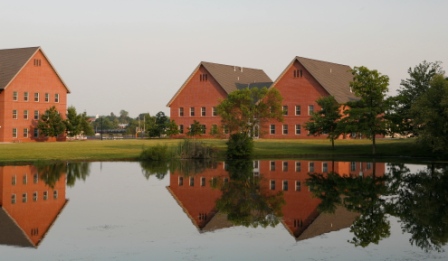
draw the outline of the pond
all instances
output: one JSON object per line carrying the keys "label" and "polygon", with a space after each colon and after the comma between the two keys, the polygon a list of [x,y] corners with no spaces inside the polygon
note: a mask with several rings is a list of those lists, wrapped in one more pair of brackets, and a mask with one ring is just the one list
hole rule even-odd
{"label": "pond", "polygon": [[166,163],[118,162],[66,163],[31,166],[0,166],[0,244],[1,260],[315,260],[447,260],[448,222],[448,166],[438,164],[419,165],[370,162],[345,162],[298,160],[275,160],[271,161],[196,162],[187,161]]}

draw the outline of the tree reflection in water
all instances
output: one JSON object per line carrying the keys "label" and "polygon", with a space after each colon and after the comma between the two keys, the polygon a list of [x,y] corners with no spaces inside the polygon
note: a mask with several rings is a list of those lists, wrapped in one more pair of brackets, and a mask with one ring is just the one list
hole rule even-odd
{"label": "tree reflection in water", "polygon": [[66,182],[69,187],[74,187],[76,180],[81,179],[85,181],[90,174],[90,162],[67,162],[69,163],[61,162],[39,162],[35,164],[35,165],[40,177],[45,183],[48,187],[54,188],[54,186],[63,174],[67,173],[67,178]]}
{"label": "tree reflection in water", "polygon": [[229,180],[220,179],[212,185],[222,191],[222,196],[216,201],[216,207],[219,212],[227,214],[227,219],[231,222],[236,225],[250,226],[255,227],[260,226],[264,227],[271,226],[275,226],[279,223],[282,216],[281,208],[285,203],[282,192],[274,193],[268,193],[260,190],[260,184],[261,178],[253,175],[253,162],[249,160],[235,160],[226,162],[227,171],[229,172]]}
{"label": "tree reflection in water", "polygon": [[442,251],[442,247],[448,242],[448,189],[448,168],[444,166],[430,165],[426,169],[413,173],[403,164],[388,164],[389,172],[381,177],[375,176],[375,170],[372,176],[354,176],[340,175],[336,173],[323,174],[315,173],[310,174],[306,184],[311,187],[313,195],[323,200],[319,206],[319,211],[334,213],[337,206],[343,206],[349,210],[361,214],[352,225],[350,229],[354,236],[350,242],[357,246],[367,247],[371,242],[377,244],[380,240],[390,236],[390,225],[387,219],[388,215],[394,216],[400,219],[402,231],[411,234],[410,243],[419,247],[426,251]]}

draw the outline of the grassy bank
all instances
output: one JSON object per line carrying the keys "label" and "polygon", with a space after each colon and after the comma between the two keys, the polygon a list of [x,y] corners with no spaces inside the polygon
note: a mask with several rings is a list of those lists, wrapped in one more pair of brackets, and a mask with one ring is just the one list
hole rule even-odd
{"label": "grassy bank", "polygon": [[[46,160],[66,160],[70,161],[81,160],[95,161],[130,160],[136,160],[141,152],[143,148],[160,144],[166,145],[170,148],[175,148],[181,140],[167,139],[157,140],[124,140],[82,141],[43,143],[26,143],[0,144],[0,162],[4,163],[45,161]],[[367,140],[337,140],[335,144],[335,151],[331,150],[330,142],[327,140],[255,140],[255,158],[265,159],[270,158],[323,157],[345,158],[343,157],[369,157],[371,154],[371,141]],[[377,158],[395,158],[422,157],[431,158],[432,156],[417,149],[412,139],[380,139],[377,144]],[[225,144],[226,140],[200,140],[206,144],[217,147],[219,151],[219,155],[223,156],[226,148]]]}

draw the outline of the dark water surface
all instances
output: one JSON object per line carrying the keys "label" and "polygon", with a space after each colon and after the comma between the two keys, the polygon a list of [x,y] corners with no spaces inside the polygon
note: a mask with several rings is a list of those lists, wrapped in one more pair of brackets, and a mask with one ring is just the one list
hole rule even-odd
{"label": "dark water surface", "polygon": [[389,163],[276,160],[243,162],[177,162],[170,165],[132,162],[105,162],[28,166],[0,166],[0,260],[447,260],[448,222],[448,167],[443,165],[393,165]]}

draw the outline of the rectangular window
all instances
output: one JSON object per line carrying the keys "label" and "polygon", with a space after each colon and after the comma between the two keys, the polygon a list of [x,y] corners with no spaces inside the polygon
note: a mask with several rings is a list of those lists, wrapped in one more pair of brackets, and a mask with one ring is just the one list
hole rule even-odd
{"label": "rectangular window", "polygon": [[39,93],[34,93],[34,100],[35,102],[39,102]]}
{"label": "rectangular window", "polygon": [[34,119],[37,120],[39,119],[39,112],[40,111],[36,110],[34,112]]}
{"label": "rectangular window", "polygon": [[309,105],[308,108],[308,115],[312,115],[312,114],[314,111],[314,105]]}
{"label": "rectangular window", "polygon": [[39,179],[38,174],[39,173],[35,173],[33,176],[33,180],[34,184],[37,184]]}
{"label": "rectangular window", "polygon": [[366,167],[369,171],[372,167],[372,163],[370,162],[368,162]]}
{"label": "rectangular window", "polygon": [[23,184],[27,184],[27,175],[25,174],[22,179]]}
{"label": "rectangular window", "polygon": [[179,186],[183,186],[183,177],[179,177],[178,180],[178,184]]}
{"label": "rectangular window", "polygon": [[47,200],[48,198],[48,191],[44,191],[43,194],[43,200]]}
{"label": "rectangular window", "polygon": [[206,125],[201,125],[201,133],[204,134],[206,133]]}
{"label": "rectangular window", "polygon": [[28,110],[24,110],[23,115],[24,115],[24,119],[28,119]]}
{"label": "rectangular window", "polygon": [[13,194],[11,196],[11,204],[15,204],[16,202],[16,196],[17,195]]}
{"label": "rectangular window", "polygon": [[18,129],[14,128],[12,130],[12,136],[13,138],[17,138],[17,130]]}
{"label": "rectangular window", "polygon": [[12,185],[16,185],[16,175],[12,176],[12,182],[11,180],[12,184]]}
{"label": "rectangular window", "polygon": [[49,93],[45,93],[45,102],[49,102]]}
{"label": "rectangular window", "polygon": [[288,133],[288,125],[284,124],[283,126],[283,130],[282,130],[284,135],[287,135]]}
{"label": "rectangular window", "polygon": [[356,169],[356,162],[351,162],[350,165],[350,169],[351,171],[355,171]]}
{"label": "rectangular window", "polygon": [[271,171],[275,171],[275,161],[270,161],[270,169]]}
{"label": "rectangular window", "polygon": [[275,126],[276,125],[272,124],[270,126],[270,134],[275,134]]}
{"label": "rectangular window", "polygon": [[58,198],[58,191],[56,190],[54,191],[53,192],[53,198],[56,199]]}
{"label": "rectangular window", "polygon": [[295,170],[296,172],[300,172],[301,170],[301,162],[297,161],[295,163]]}
{"label": "rectangular window", "polygon": [[206,107],[201,107],[201,116],[206,116]]}
{"label": "rectangular window", "polygon": [[59,94],[55,94],[55,103],[59,103]]}
{"label": "rectangular window", "polygon": [[29,99],[29,93],[28,92],[24,92],[24,101],[28,101]]}
{"label": "rectangular window", "polygon": [[17,114],[17,110],[13,110],[12,113],[12,117],[13,119],[17,119],[18,115]]}
{"label": "rectangular window", "polygon": [[212,109],[212,114],[213,116],[217,116],[217,109],[218,108],[214,107]]}
{"label": "rectangular window", "polygon": [[22,202],[25,203],[27,202],[27,193],[23,193],[22,196]]}
{"label": "rectangular window", "polygon": [[18,99],[18,92],[14,91],[13,94],[13,101],[17,101]]}
{"label": "rectangular window", "polygon": [[28,128],[24,128],[23,131],[23,137],[27,138],[28,136]]}
{"label": "rectangular window", "polygon": [[288,115],[288,106],[287,105],[283,105],[282,109],[283,115]]}
{"label": "rectangular window", "polygon": [[204,187],[206,183],[206,178],[205,177],[201,177],[201,186]]}
{"label": "rectangular window", "polygon": [[298,69],[294,70],[293,74],[294,78],[297,78],[302,77],[303,73],[301,69]]}
{"label": "rectangular window", "polygon": [[195,112],[194,107],[191,107],[190,110],[190,116],[195,116]]}
{"label": "rectangular window", "polygon": [[190,186],[194,186],[194,177],[190,177],[189,180],[189,184]]}
{"label": "rectangular window", "polygon": [[38,193],[37,192],[33,192],[33,200],[35,203],[38,199]]}
{"label": "rectangular window", "polygon": [[295,108],[295,115],[297,116],[301,115],[301,106],[300,105],[296,105]]}
{"label": "rectangular window", "polygon": [[206,74],[200,74],[200,81],[203,82],[208,80],[208,75]]}
{"label": "rectangular window", "polygon": [[296,181],[295,184],[295,191],[301,191],[301,182],[300,181]]}
{"label": "rectangular window", "polygon": [[315,171],[314,168],[314,162],[309,162],[309,172],[312,173]]}
{"label": "rectangular window", "polygon": [[301,133],[301,125],[300,124],[296,124],[295,127],[295,133],[296,135],[300,135]]}
{"label": "rectangular window", "polygon": [[184,133],[184,126],[183,125],[179,125],[179,133],[182,134]]}
{"label": "rectangular window", "polygon": [[179,109],[179,116],[182,117],[184,116],[184,109],[185,108],[181,107]]}
{"label": "rectangular window", "polygon": [[328,172],[328,163],[327,162],[323,162],[322,165],[322,172],[324,173]]}
{"label": "rectangular window", "polygon": [[39,132],[37,128],[34,128],[33,131],[33,136],[34,138],[38,138],[39,134]]}
{"label": "rectangular window", "polygon": [[275,180],[270,180],[270,190],[275,190]]}
{"label": "rectangular window", "polygon": [[288,191],[288,181],[286,180],[283,181],[283,186],[282,187],[283,191]]}
{"label": "rectangular window", "polygon": [[213,124],[211,130],[210,134],[211,133],[213,135],[219,134],[218,133],[218,126],[215,124]]}
{"label": "rectangular window", "polygon": [[283,161],[282,166],[282,170],[285,172],[289,171],[288,170],[288,162],[287,161]]}

